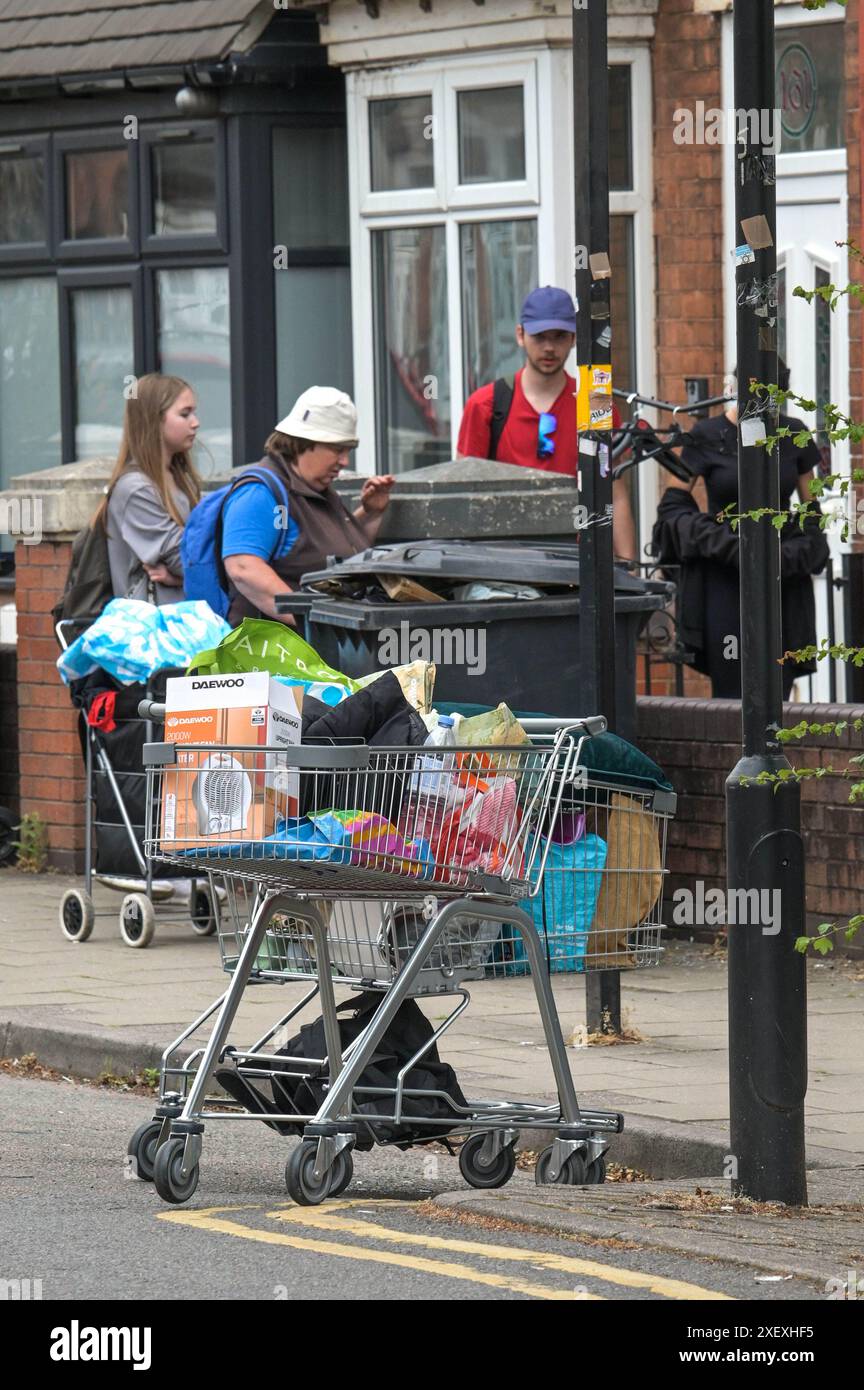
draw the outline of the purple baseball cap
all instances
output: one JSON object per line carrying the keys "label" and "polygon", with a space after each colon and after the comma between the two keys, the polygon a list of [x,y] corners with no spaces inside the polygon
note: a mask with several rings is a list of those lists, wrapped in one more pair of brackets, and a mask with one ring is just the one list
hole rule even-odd
{"label": "purple baseball cap", "polygon": [[534,289],[523,302],[520,319],[520,324],[527,333],[536,334],[551,330],[561,330],[573,333],[577,332],[576,315],[576,307],[569,293],[563,289],[550,286]]}

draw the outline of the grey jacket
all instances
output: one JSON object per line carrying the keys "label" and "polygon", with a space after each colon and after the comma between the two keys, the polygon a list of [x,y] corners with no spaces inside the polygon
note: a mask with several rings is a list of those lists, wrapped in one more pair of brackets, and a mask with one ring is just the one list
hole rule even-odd
{"label": "grey jacket", "polygon": [[[148,599],[148,577],[142,565],[164,564],[175,574],[182,575],[180,546],[183,530],[166,510],[155,485],[141,472],[133,468],[121,475],[112,492],[107,509],[107,543],[114,597]],[[153,596],[158,605],[177,602],[185,598],[183,588],[157,584]],[[189,501],[181,491],[175,490],[174,496],[179,513],[185,522],[190,510]]]}

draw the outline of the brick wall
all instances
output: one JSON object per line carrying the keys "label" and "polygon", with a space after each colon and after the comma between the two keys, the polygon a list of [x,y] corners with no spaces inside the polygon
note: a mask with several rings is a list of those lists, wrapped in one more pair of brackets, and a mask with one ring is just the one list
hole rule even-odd
{"label": "brick wall", "polygon": [[[638,700],[639,746],[663,768],[679,795],[677,818],[670,827],[668,895],[679,887],[693,888],[694,880],[703,879],[707,889],[725,887],[725,780],[741,755],[741,706],[734,701],[645,698]],[[864,910],[864,808],[848,805],[849,783],[827,778],[802,784],[802,821],[806,858],[807,914],[811,927],[823,920],[841,920]],[[796,766],[845,768],[851,755],[864,751],[864,734],[845,734],[840,737],[821,736],[790,746],[789,761]],[[786,707],[786,723],[851,721],[864,716],[864,707],[795,704]]]}
{"label": "brick wall", "polygon": [[18,616],[18,712],[22,813],[37,812],[48,824],[49,862],[60,869],[79,870],[83,859],[84,791],[83,767],[75,713],[55,667],[58,651],[50,611],[64,585],[71,549],[69,542],[16,546],[16,600]]}
{"label": "brick wall", "polygon": [[684,376],[707,376],[712,395],[722,389],[723,361],[723,324],[722,145],[677,144],[673,138],[675,109],[684,108],[694,111],[700,98],[708,108],[721,108],[720,15],[694,15],[693,0],[660,0],[653,46],[657,363],[658,398],[677,401],[685,399]]}
{"label": "brick wall", "polygon": [[20,808],[17,687],[16,682],[16,647],[0,645],[0,805],[18,816]]}

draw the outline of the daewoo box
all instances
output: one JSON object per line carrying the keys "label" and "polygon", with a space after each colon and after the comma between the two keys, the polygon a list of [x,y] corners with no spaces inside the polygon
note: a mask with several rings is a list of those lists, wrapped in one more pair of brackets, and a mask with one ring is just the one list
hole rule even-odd
{"label": "daewoo box", "polygon": [[[163,781],[161,833],[163,849],[191,848],[202,844],[263,839],[275,831],[279,819],[298,815],[299,773],[287,770],[285,754],[255,750],[287,748],[301,743],[301,714],[294,688],[283,685],[264,672],[233,675],[169,678],[166,683],[165,741],[178,745],[175,766],[166,767]],[[196,747],[202,745],[219,745],[225,749]]]}

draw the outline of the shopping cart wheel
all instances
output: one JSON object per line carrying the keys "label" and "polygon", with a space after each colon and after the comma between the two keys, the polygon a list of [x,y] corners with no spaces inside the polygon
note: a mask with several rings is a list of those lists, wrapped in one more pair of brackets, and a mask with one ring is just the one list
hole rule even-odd
{"label": "shopping cart wheel", "polygon": [[121,937],[127,946],[135,948],[143,948],[149,945],[153,938],[155,930],[155,911],[152,903],[146,895],[139,893],[133,893],[124,897],[119,916],[119,922]]}
{"label": "shopping cart wheel", "polygon": [[[560,1185],[584,1185],[587,1180],[587,1167],[585,1158],[580,1152],[574,1152],[565,1160],[555,1182]],[[553,1145],[539,1153],[535,1169],[535,1185],[550,1185],[553,1181],[548,1175],[553,1153]]]}
{"label": "shopping cart wheel", "polygon": [[195,1164],[184,1178],[181,1172],[181,1168],[185,1143],[185,1139],[180,1137],[170,1139],[157,1150],[154,1164],[153,1177],[155,1188],[162,1199],[173,1204],[180,1204],[188,1200],[196,1190],[199,1179],[199,1164]]}
{"label": "shopping cart wheel", "polygon": [[498,1188],[506,1184],[512,1176],[516,1165],[516,1156],[513,1144],[505,1146],[490,1162],[483,1162],[482,1153],[487,1136],[483,1134],[476,1134],[469,1137],[462,1146],[459,1152],[459,1166],[463,1177],[470,1186],[480,1189]]}
{"label": "shopping cart wheel", "polygon": [[72,942],[85,942],[92,933],[95,917],[93,901],[89,894],[82,890],[70,889],[63,894],[59,909],[59,923],[64,936]]}
{"label": "shopping cart wheel", "polygon": [[602,1155],[588,1163],[587,1174],[585,1181],[590,1184],[601,1184],[606,1182],[606,1158]]}
{"label": "shopping cart wheel", "polygon": [[151,1183],[154,1177],[154,1165],[158,1148],[158,1141],[162,1126],[162,1120],[158,1119],[141,1124],[131,1136],[127,1149],[127,1154],[130,1160],[130,1165],[136,1177]]}
{"label": "shopping cart wheel", "polygon": [[317,1154],[318,1140],[302,1141],[293,1151],[286,1164],[285,1179],[288,1193],[298,1205],[318,1205],[330,1195],[335,1195],[334,1186],[340,1192],[347,1186],[353,1173],[353,1161],[350,1168],[340,1166],[341,1153],[337,1158],[330,1170],[319,1180],[314,1177],[313,1171]]}
{"label": "shopping cart wheel", "polygon": [[195,885],[191,897],[191,919],[194,932],[199,936],[204,937],[212,936],[216,932],[218,924],[218,903],[207,887]]}
{"label": "shopping cart wheel", "polygon": [[331,1171],[331,1182],[328,1194],[329,1198],[338,1196],[347,1189],[353,1178],[353,1160],[350,1150],[345,1149],[338,1154]]}

